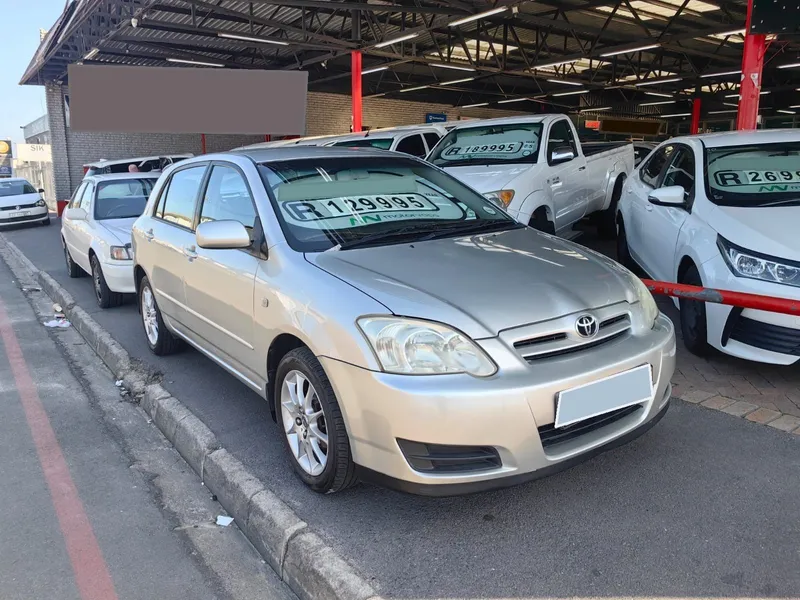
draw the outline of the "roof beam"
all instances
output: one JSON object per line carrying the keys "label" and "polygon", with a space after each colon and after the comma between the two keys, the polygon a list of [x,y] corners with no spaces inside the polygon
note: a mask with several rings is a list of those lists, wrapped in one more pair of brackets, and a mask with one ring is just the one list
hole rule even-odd
{"label": "roof beam", "polygon": [[333,0],[248,0],[258,4],[267,4],[303,8],[312,8],[327,11],[332,10],[374,12],[403,12],[411,14],[421,14],[465,16],[471,13],[454,7],[439,7],[396,4],[374,4],[347,2],[340,2]]}

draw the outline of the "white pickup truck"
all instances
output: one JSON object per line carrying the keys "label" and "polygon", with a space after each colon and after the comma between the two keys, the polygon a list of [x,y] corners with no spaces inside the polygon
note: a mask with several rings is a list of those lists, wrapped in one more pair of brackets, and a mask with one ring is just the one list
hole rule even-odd
{"label": "white pickup truck", "polygon": [[518,221],[544,231],[570,237],[573,224],[594,212],[600,235],[613,238],[616,232],[615,214],[624,181],[634,169],[634,152],[631,144],[579,144],[573,123],[567,116],[559,114],[543,114],[529,117],[514,117],[467,122],[456,126],[439,142],[428,156],[428,160],[457,178],[502,207]]}

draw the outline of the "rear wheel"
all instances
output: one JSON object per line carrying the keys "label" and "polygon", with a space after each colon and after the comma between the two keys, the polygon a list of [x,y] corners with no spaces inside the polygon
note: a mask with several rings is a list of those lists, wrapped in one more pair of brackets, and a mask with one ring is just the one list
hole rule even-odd
{"label": "rear wheel", "polygon": [[102,268],[96,255],[91,255],[91,264],[93,285],[97,302],[101,308],[109,308],[121,305],[123,300],[123,295],[119,293],[112,291],[108,286],[103,273]]}
{"label": "rear wheel", "polygon": [[331,493],[340,491],[356,483],[355,465],[352,459],[348,435],[339,405],[332,387],[320,363],[308,348],[302,347],[290,351],[281,361],[276,372],[275,400],[280,409],[284,443],[295,471],[305,484],[318,493]]}
{"label": "rear wheel", "polygon": [[159,356],[172,354],[180,350],[183,346],[183,341],[174,336],[166,327],[156,301],[154,293],[147,277],[143,277],[139,286],[139,304],[147,342],[151,352]]}
{"label": "rear wheel", "polygon": [[67,269],[69,278],[77,278],[82,276],[83,272],[81,268],[73,261],[65,242],[62,241]]}
{"label": "rear wheel", "polygon": [[[684,344],[691,353],[700,356],[706,356],[709,352],[711,347],[708,343],[706,309],[705,302],[683,298],[679,298],[681,328]],[[680,283],[699,286],[703,285],[700,275],[696,267],[692,265],[682,277]]]}
{"label": "rear wheel", "polygon": [[619,177],[615,183],[609,207],[605,210],[599,213],[597,219],[597,228],[599,237],[606,239],[613,239],[617,233],[616,220],[618,203],[622,193],[623,183],[623,178]]}

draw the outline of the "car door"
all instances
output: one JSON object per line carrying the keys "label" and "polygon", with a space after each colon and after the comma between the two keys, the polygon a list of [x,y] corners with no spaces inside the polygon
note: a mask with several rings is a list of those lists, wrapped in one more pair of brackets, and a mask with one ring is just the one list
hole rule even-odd
{"label": "car door", "polygon": [[[62,236],[66,247],[69,251],[73,261],[77,263],[75,256],[76,252],[75,222],[64,215],[62,218]],[[66,208],[79,208],[83,194],[88,184],[88,180],[83,180],[75,191]]]}
{"label": "car door", "polygon": [[[186,300],[188,308],[187,324],[195,335],[216,355],[252,380],[258,381],[257,370],[263,371],[263,365],[256,364],[253,341],[254,295],[254,282],[260,259],[257,249],[207,249],[194,246],[195,256],[185,275]],[[211,221],[232,220],[242,223],[253,237],[258,228],[257,214],[251,192],[244,175],[238,167],[230,163],[213,162],[200,205],[198,224]]]}
{"label": "car door", "polygon": [[[586,211],[587,191],[583,177],[586,167],[586,161],[584,156],[578,152],[577,145],[569,122],[565,119],[561,119],[552,124],[548,134],[546,159],[548,163],[547,175],[545,185],[549,187],[553,203],[556,231],[562,229],[581,219]],[[552,160],[553,151],[569,149],[573,152],[574,158],[566,161],[557,163]]]}
{"label": "car door", "polygon": [[426,156],[427,152],[424,140],[420,134],[412,134],[400,139],[395,148],[395,151],[422,158]]}
{"label": "car door", "polygon": [[644,207],[642,232],[646,240],[645,254],[649,268],[648,272],[658,280],[673,281],[675,274],[675,257],[677,242],[681,229],[689,214],[695,191],[695,163],[693,150],[687,146],[676,145],[669,162],[656,188],[680,185],[684,189],[685,207],[655,205],[649,202]]}
{"label": "car door", "polygon": [[648,273],[652,275],[651,254],[648,250],[649,238],[647,231],[647,218],[649,202],[648,197],[651,191],[657,187],[662,173],[671,159],[675,146],[671,144],[656,149],[638,170],[634,172],[625,188],[625,201],[630,207],[630,213],[626,215],[625,228],[629,251],[636,262]]}
{"label": "car door", "polygon": [[86,212],[86,219],[72,221],[72,231],[73,245],[71,254],[73,261],[83,268],[87,272],[91,272],[91,267],[89,259],[89,251],[92,236],[90,220],[92,219],[93,201],[94,194],[97,186],[95,182],[90,180],[87,184],[83,192],[79,206],[82,209]]}
{"label": "car door", "polygon": [[184,280],[196,257],[195,249],[194,220],[197,200],[209,163],[193,163],[173,172],[162,190],[153,215],[148,224],[149,228],[144,230],[144,244],[151,245],[146,251],[154,258],[149,276],[161,312],[169,318],[175,328],[187,336],[187,309],[184,285]]}

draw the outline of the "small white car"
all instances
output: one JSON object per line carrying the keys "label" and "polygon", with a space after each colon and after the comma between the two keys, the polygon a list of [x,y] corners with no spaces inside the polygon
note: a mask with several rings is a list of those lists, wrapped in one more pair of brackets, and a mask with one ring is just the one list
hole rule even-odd
{"label": "small white car", "polygon": [[[617,253],[621,263],[639,267],[654,279],[789,299],[800,300],[800,133],[796,130],[763,130],[751,132],[732,132],[675,138],[659,145],[627,181],[619,206]],[[800,360],[800,315],[795,316],[682,299],[677,301],[685,345],[692,352],[701,356],[711,347],[737,357],[771,364],[792,364]]]}
{"label": "small white car", "polygon": [[20,178],[6,178],[0,180],[0,225],[14,225],[28,223],[39,223],[43,225],[49,225],[50,219],[48,208],[45,201],[42,197],[44,190],[36,190],[27,180]]}
{"label": "small white car", "polygon": [[63,215],[61,235],[67,269],[70,277],[80,277],[85,272],[92,275],[96,299],[101,309],[121,305],[125,294],[135,293],[131,247],[131,231],[133,223],[143,212],[149,195],[158,177],[158,173],[125,173],[121,174],[97,175],[86,177],[78,187]]}
{"label": "small white car", "polygon": [[190,153],[185,154],[165,155],[127,158],[110,160],[104,159],[83,165],[84,173],[85,176],[121,173],[128,173],[130,165],[135,165],[139,172],[148,172],[161,171],[170,165],[194,156]]}

